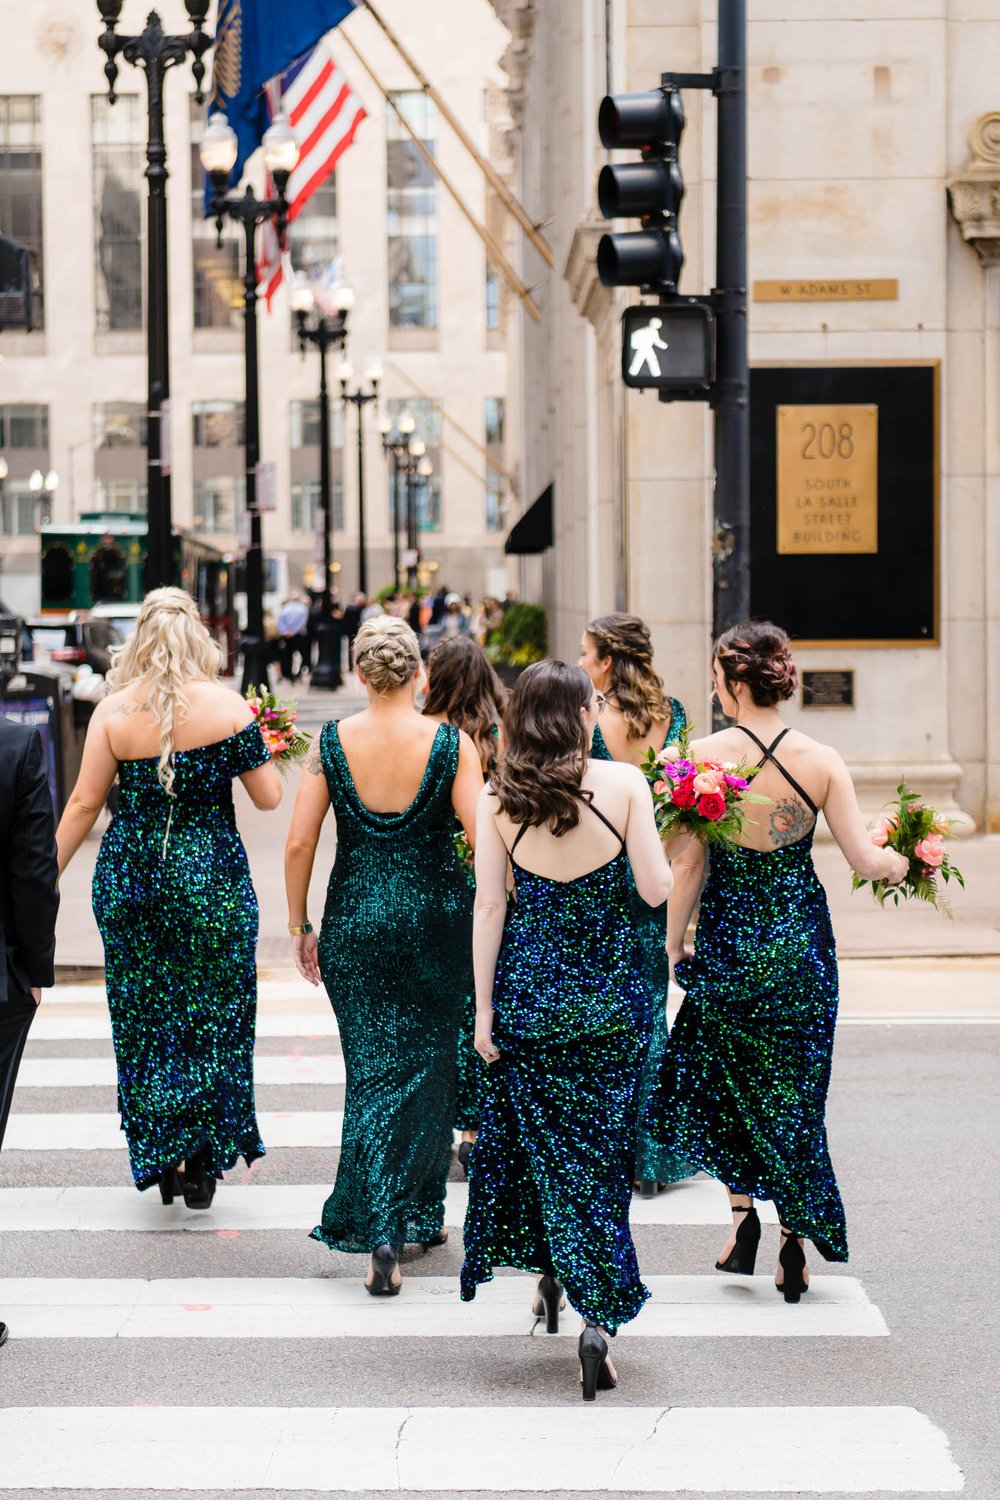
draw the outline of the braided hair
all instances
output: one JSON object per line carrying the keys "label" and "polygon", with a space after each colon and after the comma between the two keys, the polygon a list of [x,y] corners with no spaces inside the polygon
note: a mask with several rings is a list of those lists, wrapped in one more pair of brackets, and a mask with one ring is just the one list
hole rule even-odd
{"label": "braided hair", "polygon": [[638,739],[647,735],[653,724],[671,721],[672,712],[661,677],[654,670],[651,638],[648,626],[638,617],[620,613],[598,617],[586,626],[586,634],[593,638],[599,657],[611,659],[611,679],[609,690],[625,720],[629,739]]}

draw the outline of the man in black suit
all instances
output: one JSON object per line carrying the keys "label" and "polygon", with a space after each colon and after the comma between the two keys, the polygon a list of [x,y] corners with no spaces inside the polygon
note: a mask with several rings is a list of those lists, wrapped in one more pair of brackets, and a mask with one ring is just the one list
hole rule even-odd
{"label": "man in black suit", "polygon": [[[3,1139],[19,1063],[43,987],[54,983],[55,922],[59,903],[54,818],[41,738],[37,730],[0,717],[0,1145]],[[7,1341],[7,1326],[0,1321],[0,1345]]]}

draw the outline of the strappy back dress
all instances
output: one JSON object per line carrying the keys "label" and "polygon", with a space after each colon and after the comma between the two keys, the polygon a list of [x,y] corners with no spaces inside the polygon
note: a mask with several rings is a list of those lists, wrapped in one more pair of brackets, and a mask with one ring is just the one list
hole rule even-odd
{"label": "strappy back dress", "polygon": [[763,852],[731,843],[712,848],[692,959],[677,966],[677,977],[686,994],[670,1034],[656,1085],[645,1108],[644,1127],[657,1139],[739,1193],[774,1202],[784,1226],[811,1240],[828,1261],[848,1260],[845,1214],[828,1150],[825,1116],[838,1004],[838,974],[835,942],[825,893],[811,859],[817,806],[773,754],[787,730],[769,747],[746,730],[813,818],[803,836]]}
{"label": "strappy back dress", "polygon": [[609,862],[569,882],[528,872],[515,858],[523,827],[510,850],[517,896],[508,909],[494,983],[494,1037],[501,1059],[487,1069],[481,1092],[482,1120],[471,1162],[461,1287],[462,1300],[473,1299],[478,1284],[492,1279],[494,1266],[508,1266],[560,1278],[572,1308],[611,1333],[638,1313],[648,1293],[641,1282],[629,1222],[640,1084],[651,1028],[651,998],[630,905],[629,867],[624,847]]}

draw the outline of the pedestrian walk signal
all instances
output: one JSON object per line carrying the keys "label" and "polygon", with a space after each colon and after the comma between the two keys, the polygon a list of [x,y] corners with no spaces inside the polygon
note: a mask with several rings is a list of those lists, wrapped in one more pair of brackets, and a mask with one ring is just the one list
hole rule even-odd
{"label": "pedestrian walk signal", "polygon": [[679,213],[685,190],[679,159],[679,145],[685,125],[685,113],[680,90],[672,85],[637,94],[605,96],[599,108],[598,127],[602,144],[609,149],[640,148],[641,161],[603,166],[598,179],[598,203],[604,218],[640,217],[642,230],[604,234],[597,248],[597,268],[600,281],[606,286],[638,285],[660,295],[675,293],[685,258],[679,232]]}
{"label": "pedestrian walk signal", "polygon": [[622,373],[625,384],[638,389],[655,389],[678,396],[704,396],[714,380],[714,313],[704,302],[692,301],[657,305],[651,304],[628,307],[623,316]]}

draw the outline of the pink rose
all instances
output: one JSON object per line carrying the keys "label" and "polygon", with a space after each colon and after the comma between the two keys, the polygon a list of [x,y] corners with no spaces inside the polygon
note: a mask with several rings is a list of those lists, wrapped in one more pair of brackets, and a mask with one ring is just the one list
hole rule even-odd
{"label": "pink rose", "polygon": [[709,795],[720,792],[721,786],[719,774],[710,770],[699,773],[694,779],[693,788],[696,795],[700,796]]}
{"label": "pink rose", "polygon": [[653,783],[653,792],[658,795],[662,795],[671,790],[670,785],[666,780],[660,779]]}
{"label": "pink rose", "polygon": [[673,787],[672,798],[674,805],[681,809],[688,809],[694,806],[696,798],[693,788],[694,776],[688,776]]}
{"label": "pink rose", "polygon": [[712,792],[699,797],[697,807],[699,814],[708,820],[717,821],[723,818],[726,812],[726,802],[724,796],[719,792]]}
{"label": "pink rose", "polygon": [[893,833],[898,829],[898,820],[895,815],[885,814],[880,817],[870,832],[870,841],[878,847],[884,847]]}
{"label": "pink rose", "polygon": [[943,837],[937,834],[929,834],[915,845],[914,855],[933,871],[941,867],[945,856],[945,849]]}

